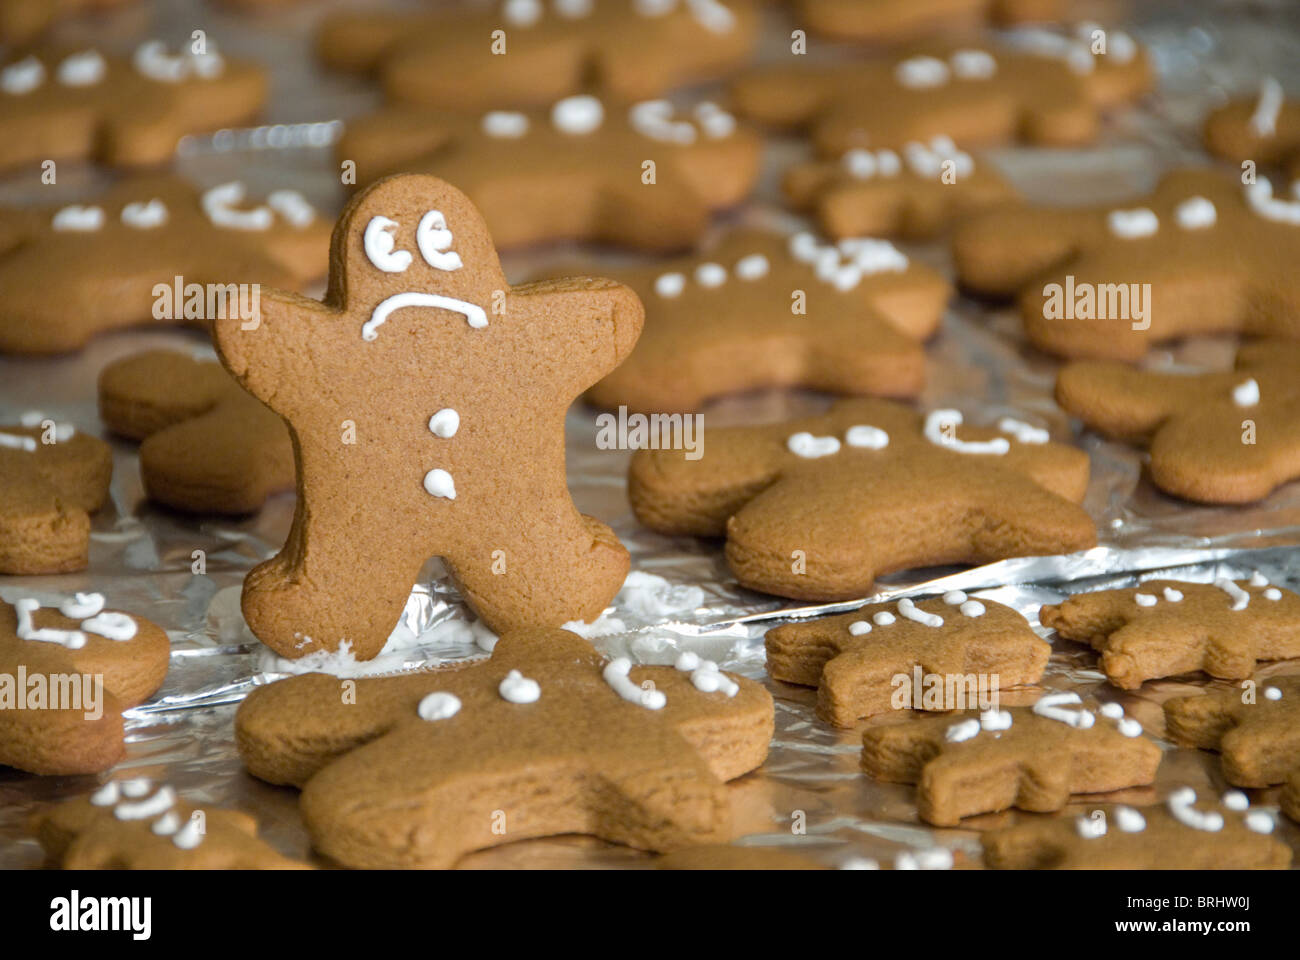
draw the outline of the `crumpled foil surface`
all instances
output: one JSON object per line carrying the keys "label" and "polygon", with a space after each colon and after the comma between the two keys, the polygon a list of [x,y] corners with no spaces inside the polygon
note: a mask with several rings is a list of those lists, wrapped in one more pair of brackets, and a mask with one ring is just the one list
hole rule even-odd
{"label": "crumpled foil surface", "polygon": [[[940,845],[979,863],[978,831],[1030,816],[1014,811],[972,818],[959,829],[935,829],[918,821],[911,786],[877,783],[859,772],[860,729],[836,730],[814,717],[815,690],[773,682],[764,674],[763,633],[785,619],[854,608],[855,603],[809,607],[739,589],[727,572],[719,542],[660,537],[637,526],[625,500],[627,451],[597,449],[595,412],[576,404],[568,417],[568,478],[579,508],[610,523],[632,553],[633,577],[600,622],[584,630],[603,651],[649,663],[671,663],[679,651],[691,649],[733,671],[766,683],[776,699],[776,733],[765,766],[730,786],[738,843],[795,846],[832,867],[861,856],[887,863],[900,852]],[[292,495],[275,498],[256,516],[237,520],[187,517],[152,506],[143,498],[135,445],[110,438],[116,455],[111,504],[94,518],[89,569],[58,577],[0,578],[0,597],[55,600],[74,591],[100,590],[112,606],[149,618],[168,629],[173,649],[169,675],[159,695],[128,714],[129,758],[112,773],[168,780],[192,803],[233,806],[258,815],[264,838],[288,855],[313,857],[297,808],[297,791],[263,785],[243,771],[233,744],[233,711],[249,689],[305,667],[279,660],[249,634],[238,608],[244,573],[280,547],[292,517]],[[1077,440],[1092,455],[1093,477],[1085,505],[1098,524],[1101,546],[1079,555],[1011,560],[974,569],[930,569],[882,578],[872,600],[957,589],[1013,606],[1037,626],[1038,608],[1074,592],[1132,585],[1150,576],[1205,581],[1260,571],[1277,585],[1300,588],[1300,482],[1253,506],[1228,508],[1194,506],[1166,497],[1144,480],[1142,453],[1077,430],[1050,399],[1056,363],[1025,347],[1013,312],[956,298],[930,351],[930,376],[921,407],[955,406],[979,424],[1010,414],[1050,428],[1055,439]],[[1229,94],[1252,93],[1267,73],[1300,92],[1300,8],[1285,2],[1144,1],[1130,6],[1102,5],[1092,17],[1128,30],[1150,48],[1160,75],[1159,93],[1111,118],[1099,144],[1077,150],[1002,149],[986,155],[1033,199],[1055,203],[1118,202],[1151,186],[1164,169],[1204,161],[1198,121]],[[344,202],[330,145],[344,120],[377,104],[377,93],[361,79],[322,73],[310,59],[309,27],[321,13],[347,4],[312,2],[251,18],[200,0],[154,0],[110,20],[65,25],[58,38],[127,51],[148,35],[178,41],[203,25],[222,51],[262,60],[272,69],[273,93],[265,127],[186,139],[177,156],[179,172],[204,186],[242,178],[255,196],[284,185],[298,188],[331,217]],[[200,333],[151,330],[101,336],[81,355],[31,360],[0,358],[0,423],[33,408],[101,436],[94,386],[98,371],[115,358],[160,345],[212,355]],[[411,595],[402,620],[379,661],[360,666],[342,656],[310,665],[340,671],[389,671],[485,654],[472,617],[432,559]],[[1217,684],[1202,678],[1152,682],[1129,694],[1108,686],[1088,648],[1058,639],[1040,687],[1001,692],[1003,704],[1031,703],[1044,688],[1118,701],[1155,737],[1163,736],[1162,700]],[[38,778],[2,768],[0,775],[0,868],[36,867],[44,857],[24,825],[34,807],[91,790],[99,778]],[[649,855],[578,836],[516,842],[467,857],[461,867],[646,867]],[[1064,812],[1070,816],[1100,801],[1154,803],[1179,784],[1222,793],[1217,755],[1168,747],[1156,785],[1079,801]],[[730,398],[705,409],[705,450],[710,427],[777,420],[826,408],[829,398],[794,391]],[[768,148],[765,176],[755,201],[718,224],[806,225],[783,208],[777,184],[784,166],[808,152],[796,139],[777,137]],[[516,282],[552,264],[583,258],[592,273],[636,258],[612,252],[561,248],[504,257],[507,274]],[[1199,340],[1156,351],[1146,362],[1161,369],[1226,367],[1235,349],[1229,339]],[[106,173],[61,164],[59,203],[93,196],[107,181]],[[51,203],[33,174],[0,180],[0,204]],[[762,59],[784,56],[790,25],[773,9]],[[910,256],[950,270],[943,243],[905,247]],[[1278,832],[1300,852],[1300,828],[1281,817]],[[1260,678],[1300,670],[1294,662],[1260,666]],[[1255,804],[1276,809],[1276,788],[1251,793]],[[190,572],[194,550],[206,551],[206,574]],[[720,92],[704,87],[681,95],[683,103]],[[845,55],[814,46],[809,57]]]}

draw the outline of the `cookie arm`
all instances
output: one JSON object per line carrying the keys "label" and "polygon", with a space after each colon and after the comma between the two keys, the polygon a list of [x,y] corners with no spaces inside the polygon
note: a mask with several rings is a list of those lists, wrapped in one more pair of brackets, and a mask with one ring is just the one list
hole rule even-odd
{"label": "cookie arm", "polygon": [[540,368],[567,370],[569,379],[564,385],[548,378],[544,386],[549,396],[566,391],[565,396],[577,395],[619,365],[631,353],[644,325],[644,309],[637,295],[628,286],[603,278],[578,277],[544,281],[512,288],[511,307],[517,302],[526,311],[522,320],[532,341],[533,361]]}
{"label": "cookie arm", "polygon": [[1226,396],[1244,376],[1231,374],[1211,374],[1196,376],[1147,372],[1119,362],[1083,361],[1066,365],[1058,376],[1055,392],[1056,402],[1069,413],[1083,420],[1086,425],[1108,437],[1127,440],[1146,440],[1170,417],[1213,392],[1221,392]]}
{"label": "cookie arm", "polygon": [[1069,261],[1088,237],[1100,234],[1104,227],[1100,214],[1086,210],[1033,209],[1013,205],[964,220],[953,232],[952,252],[961,285],[977,293],[1001,297],[1010,296],[1044,273]]}
{"label": "cookie arm", "polygon": [[261,291],[258,317],[246,322],[236,316],[218,319],[213,322],[213,337],[219,357],[226,368],[247,390],[282,416],[289,417],[292,400],[281,388],[303,378],[295,368],[310,367],[319,340],[325,335],[327,326],[333,318],[333,312],[320,302],[290,292],[268,289]]}

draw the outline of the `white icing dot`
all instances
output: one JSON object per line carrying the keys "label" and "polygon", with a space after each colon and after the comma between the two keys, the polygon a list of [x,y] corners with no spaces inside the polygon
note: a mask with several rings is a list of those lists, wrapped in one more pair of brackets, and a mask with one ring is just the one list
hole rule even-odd
{"label": "white icing dot", "polygon": [[1142,814],[1134,808],[1126,806],[1119,806],[1112,813],[1113,818],[1120,831],[1128,833],[1137,833],[1145,830],[1146,822]]}
{"label": "white icing dot", "polygon": [[949,56],[949,63],[953,72],[960,79],[987,79],[996,73],[997,66],[995,58],[984,50],[974,49],[960,49]]}
{"label": "white icing dot", "polygon": [[58,210],[54,215],[51,222],[52,230],[63,232],[90,232],[97,231],[102,228],[105,218],[103,208],[96,206],[69,205]]}
{"label": "white icing dot", "polygon": [[770,270],[770,264],[766,256],[762,254],[753,254],[743,258],[736,263],[734,270],[737,277],[742,280],[749,281],[760,279],[768,274]]}
{"label": "white icing dot", "polygon": [[8,65],[0,71],[0,90],[9,95],[23,95],[41,86],[45,78],[45,67],[39,59],[29,55],[24,59]]}
{"label": "white icing dot", "polygon": [[460,419],[458,412],[450,408],[443,408],[438,411],[430,418],[428,426],[429,430],[438,437],[446,439],[454,436],[459,429]]}
{"label": "white icing dot", "polygon": [[972,718],[948,727],[945,733],[945,739],[950,742],[962,742],[973,738],[981,731],[981,724],[978,719]]}
{"label": "white icing dot", "polygon": [[483,115],[481,126],[484,133],[494,138],[515,139],[523,137],[529,129],[529,120],[525,114],[514,111],[491,111]]}
{"label": "white icing dot", "polygon": [[787,441],[787,448],[793,453],[804,458],[813,459],[835,454],[840,451],[840,442],[837,438],[829,436],[818,437],[806,431],[801,431],[790,436]]}
{"label": "white icing dot", "polygon": [[727,277],[727,271],[721,264],[710,262],[698,265],[694,273],[694,280],[705,288],[715,288],[725,284]]}
{"label": "white icing dot", "polygon": [[1274,197],[1272,185],[1268,179],[1264,178],[1244,187],[1248,205],[1254,213],[1271,221],[1300,227],[1300,202],[1290,202]]}
{"label": "white icing dot", "polygon": [[1217,218],[1217,212],[1213,202],[1202,196],[1196,196],[1182,202],[1176,207],[1175,212],[1176,221],[1181,228],[1189,230],[1205,229],[1214,225]]}
{"label": "white icing dot", "polygon": [[848,628],[850,634],[854,636],[860,636],[871,632],[872,629],[871,624],[863,620],[851,622]]}
{"label": "white icing dot", "polygon": [[845,443],[851,447],[878,450],[886,448],[889,443],[889,436],[887,432],[879,428],[869,425],[854,425],[847,430],[845,436]]}
{"label": "white icing dot", "polygon": [[840,160],[850,175],[860,179],[869,179],[875,176],[877,171],[877,163],[873,154],[868,150],[858,148],[847,151]]}
{"label": "white icing dot", "polygon": [[168,811],[152,823],[150,828],[152,833],[159,836],[170,836],[180,829],[181,823],[179,816],[173,811]]}
{"label": "white icing dot", "polygon": [[1013,721],[1013,715],[1008,711],[1003,711],[995,709],[989,709],[980,713],[980,726],[987,731],[999,731],[1011,728]]}
{"label": "white icing dot", "polygon": [[503,699],[516,704],[527,704],[535,702],[540,698],[540,686],[536,680],[525,677],[517,670],[511,670],[500,683],[498,689],[499,694]]}
{"label": "white icing dot", "polygon": [[1119,703],[1109,702],[1102,705],[1099,709],[1099,713],[1108,718],[1118,720],[1124,716],[1124,709]]}
{"label": "white icing dot", "polygon": [[198,820],[190,819],[172,836],[172,842],[176,847],[187,850],[196,848],[203,841],[203,834]]}
{"label": "white icing dot", "polygon": [[924,89],[945,85],[949,79],[949,68],[943,61],[931,56],[915,56],[896,64],[894,72],[895,79],[900,85],[912,89]]}
{"label": "white icing dot", "polygon": [[56,74],[59,83],[71,87],[82,87],[96,85],[102,81],[107,71],[107,65],[101,54],[93,49],[67,56],[58,66]]}
{"label": "white icing dot", "polygon": [[1105,835],[1107,831],[1106,820],[1104,816],[1095,817],[1079,815],[1075,820],[1076,831],[1079,836],[1085,839],[1096,839]]}
{"label": "white icing dot", "polygon": [[433,469],[426,474],[423,481],[424,488],[431,496],[453,500],[456,500],[456,492],[453,478],[447,471],[440,469]]}
{"label": "white icing dot", "polygon": [[1107,227],[1113,235],[1123,238],[1139,238],[1154,235],[1158,230],[1159,221],[1157,215],[1147,207],[1128,210],[1114,210],[1107,215]]}
{"label": "white icing dot", "polygon": [[553,107],[551,115],[552,124],[561,132],[572,135],[584,135],[592,133],[602,125],[604,117],[604,110],[600,100],[590,95],[576,95],[557,102]]}
{"label": "white icing dot", "polygon": [[103,610],[105,603],[105,597],[99,593],[88,593],[76,592],[73,597],[60,602],[59,609],[61,614],[70,619],[81,619],[94,616]]}
{"label": "white icing dot", "polygon": [[1276,701],[1282,699],[1283,693],[1281,689],[1275,686],[1270,686],[1265,688],[1264,693],[1265,698],[1269,700]]}
{"label": "white icing dot", "polygon": [[1262,573],[1257,570],[1252,572],[1249,582],[1251,586],[1260,587],[1268,586],[1269,582],[1267,578],[1262,575]]}
{"label": "white icing dot", "polygon": [[969,600],[962,603],[959,607],[959,612],[966,617],[976,618],[985,614],[986,610],[985,605],[976,600]]}
{"label": "white icing dot", "polygon": [[1149,594],[1141,593],[1137,593],[1134,598],[1138,606],[1147,607],[1152,607],[1156,605],[1158,601],[1156,596]]}
{"label": "white icing dot", "polygon": [[949,605],[958,606],[967,601],[968,596],[965,592],[958,590],[953,590],[945,593],[942,598],[945,603]]}
{"label": "white icing dot", "polygon": [[[428,721],[435,721],[447,719],[453,716],[461,709],[462,701],[452,693],[441,691],[428,694],[422,698],[417,707],[417,712],[421,719]],[[505,683],[503,680],[501,694],[507,700],[513,699],[504,691]],[[515,702],[532,702],[538,698],[534,697],[528,701],[512,701]]]}
{"label": "white icing dot", "polygon": [[134,638],[138,631],[138,626],[135,620],[126,614],[115,612],[102,612],[81,622],[80,626],[83,631],[99,635],[114,641],[128,641]]}
{"label": "white icing dot", "polygon": [[121,782],[121,792],[125,797],[134,799],[146,796],[152,791],[152,782],[146,778],[134,778]]}
{"label": "white icing dot", "polygon": [[532,26],[540,20],[544,12],[541,0],[506,0],[502,10],[502,14],[508,23],[517,26]]}
{"label": "white icing dot", "polygon": [[735,133],[737,124],[734,116],[714,103],[706,101],[696,106],[694,112],[696,119],[706,135],[711,139],[724,139]]}
{"label": "white icing dot", "polygon": [[1267,76],[1261,82],[1259,96],[1256,107],[1250,119],[1250,126],[1253,133],[1260,137],[1271,137],[1276,135],[1276,125],[1284,100],[1284,91],[1280,83],[1275,77]]}
{"label": "white icing dot", "polygon": [[1253,832],[1264,834],[1271,834],[1275,828],[1275,822],[1271,814],[1263,810],[1250,810],[1243,819],[1244,825]]}
{"label": "white icing dot", "polygon": [[1166,600],[1170,602],[1181,602],[1185,595],[1180,591],[1176,589],[1168,587],[1163,588],[1163,594]]}
{"label": "white icing dot", "polygon": [[562,17],[570,19],[580,19],[591,15],[594,8],[594,0],[553,0],[556,12]]}
{"label": "white icing dot", "polygon": [[1234,402],[1238,407],[1246,408],[1258,405],[1260,401],[1260,388],[1255,378],[1250,378],[1233,388],[1232,394]]}
{"label": "white icing dot", "polygon": [[1126,717],[1119,720],[1117,724],[1117,729],[1124,737],[1135,738],[1139,736],[1143,733],[1143,729],[1140,723],[1136,719]]}
{"label": "white icing dot", "polygon": [[95,806],[110,806],[118,802],[120,795],[120,788],[117,782],[111,781],[95,791],[90,798],[90,803]]}
{"label": "white icing dot", "polygon": [[1270,587],[1263,592],[1263,596],[1268,600],[1276,602],[1281,600],[1282,596],[1282,592],[1279,589]]}
{"label": "white icing dot", "polygon": [[152,229],[162,226],[168,220],[168,213],[166,205],[158,197],[145,202],[132,202],[124,206],[120,216],[124,225],[137,229]]}
{"label": "white icing dot", "polygon": [[1238,790],[1229,790],[1222,795],[1221,802],[1227,809],[1240,812],[1244,811],[1250,807],[1250,801],[1246,794]]}
{"label": "white icing dot", "polygon": [[686,282],[685,276],[679,272],[670,272],[659,275],[655,280],[654,289],[658,296],[669,299],[678,297],[684,290]]}
{"label": "white icing dot", "polygon": [[879,626],[893,625],[896,621],[895,617],[889,612],[883,611],[873,615],[872,619],[875,624]]}

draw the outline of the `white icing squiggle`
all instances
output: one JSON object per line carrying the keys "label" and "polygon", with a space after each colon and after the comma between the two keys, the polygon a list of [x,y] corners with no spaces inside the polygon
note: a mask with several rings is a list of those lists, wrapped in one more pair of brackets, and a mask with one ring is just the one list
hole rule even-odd
{"label": "white icing squiggle", "polygon": [[14,604],[17,624],[16,633],[19,639],[31,641],[56,643],[70,649],[80,649],[86,645],[86,635],[80,631],[51,628],[36,628],[31,615],[41,608],[40,602],[32,598],[20,598]]}
{"label": "white icing squiggle", "polygon": [[699,691],[708,693],[720,691],[730,698],[734,698],[739,693],[739,685],[720,671],[716,662],[702,659],[692,651],[684,651],[675,662],[675,668],[679,671],[690,673],[691,682]]}
{"label": "white icing squiggle", "polygon": [[1083,710],[1074,711],[1060,708],[1065,704],[1081,704],[1081,699],[1077,693],[1058,693],[1045,695],[1038,700],[1032,708],[1034,713],[1045,718],[1064,723],[1076,729],[1088,729],[1095,724],[1095,716],[1091,711]]}
{"label": "white icing squiggle", "polygon": [[1233,602],[1231,608],[1234,612],[1246,609],[1250,601],[1250,595],[1233,581],[1226,578],[1219,578],[1214,581],[1214,586],[1227,593]]}
{"label": "white icing squiggle", "polygon": [[247,231],[268,231],[273,224],[273,213],[268,207],[260,206],[245,210],[237,208],[244,201],[245,189],[243,182],[233,181],[212,188],[204,192],[201,198],[201,206],[211,223],[219,227]]}
{"label": "white icing squiggle", "polygon": [[1300,201],[1291,202],[1275,198],[1271,182],[1265,178],[1245,187],[1247,202],[1251,209],[1260,216],[1272,221],[1289,225],[1300,226]]}
{"label": "white icing squiggle", "polygon": [[1031,445],[1041,445],[1050,442],[1050,434],[1047,430],[1011,417],[1003,417],[998,422],[998,429],[1002,432],[1012,435],[1018,442]]}
{"label": "white icing squiggle", "polygon": [[417,246],[424,260],[431,266],[438,270],[449,272],[461,269],[463,263],[458,253],[450,249],[454,240],[452,232],[448,229],[445,216],[439,210],[429,210],[422,217],[417,227],[416,234]]}
{"label": "white icing squiggle", "polygon": [[1261,82],[1258,100],[1249,122],[1251,131],[1258,137],[1272,137],[1276,135],[1276,125],[1283,104],[1284,94],[1281,85],[1277,79],[1271,76],[1264,78]]}
{"label": "white icing squiggle", "polygon": [[126,614],[115,612],[102,612],[82,622],[81,627],[84,631],[102,636],[115,641],[128,641],[135,637],[138,631],[138,626],[135,620]]}
{"label": "white icing squiggle", "polygon": [[106,601],[104,596],[99,593],[88,593],[76,592],[72,597],[61,602],[59,606],[60,613],[70,619],[81,619],[95,616],[103,610]]}
{"label": "white icing squiggle", "polygon": [[384,324],[393,312],[408,307],[425,307],[443,309],[463,315],[471,328],[479,329],[489,325],[486,314],[482,307],[460,300],[440,295],[416,292],[404,292],[389,297],[376,306],[369,321],[362,326],[362,340],[375,341],[378,335],[378,328]]}
{"label": "white icing squiggle", "polygon": [[1167,798],[1167,807],[1174,818],[1190,828],[1207,832],[1217,832],[1223,829],[1224,817],[1216,811],[1199,811],[1193,805],[1197,798],[1195,791],[1188,786],[1175,791]]}
{"label": "white icing squiggle", "polygon": [[368,222],[363,234],[363,248],[368,260],[379,270],[389,273],[403,272],[408,269],[413,259],[412,254],[405,250],[395,250],[395,239],[391,231],[400,225],[396,222],[384,216],[375,216]]}
{"label": "white icing squiggle", "polygon": [[[986,441],[963,441],[955,437],[955,430],[964,422],[963,413],[954,409],[941,409],[931,412],[926,418],[923,430],[924,437],[932,443],[960,453],[976,454],[1004,455],[1010,451],[1010,442],[1003,437],[999,437]],[[949,432],[945,434],[945,427],[949,428]]]}
{"label": "white icing squiggle", "polygon": [[932,628],[942,627],[944,623],[943,618],[935,614],[923,611],[916,607],[912,600],[905,598],[898,601],[897,607],[900,614],[904,617],[913,621]]}
{"label": "white icing squiggle", "polygon": [[610,661],[604,667],[602,675],[606,683],[623,699],[652,710],[662,709],[666,704],[666,695],[658,689],[640,687],[630,679],[629,674],[632,665],[630,659],[621,657]]}

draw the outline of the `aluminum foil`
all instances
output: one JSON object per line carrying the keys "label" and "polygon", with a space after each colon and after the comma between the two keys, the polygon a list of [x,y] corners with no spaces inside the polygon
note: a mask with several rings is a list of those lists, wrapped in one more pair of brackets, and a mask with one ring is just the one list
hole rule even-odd
{"label": "aluminum foil", "polygon": [[[955,831],[920,824],[909,786],[877,783],[859,772],[860,729],[836,730],[814,716],[815,690],[776,683],[765,675],[762,637],[778,621],[853,608],[858,603],[806,606],[744,590],[729,576],[718,541],[665,538],[638,527],[627,506],[624,480],[629,452],[597,449],[595,412],[576,405],[568,416],[568,478],[579,508],[610,523],[632,553],[634,577],[596,625],[583,629],[600,649],[648,663],[670,663],[684,649],[767,684],[776,699],[776,733],[766,765],[729,787],[739,844],[796,846],[831,867],[861,856],[887,862],[900,852],[943,845],[978,863],[978,831],[1026,816],[1015,811],[972,818]],[[264,838],[288,855],[312,858],[294,790],[270,787],[243,772],[233,744],[232,714],[248,690],[305,666],[281,661],[249,634],[239,611],[239,587],[247,570],[279,549],[292,518],[292,497],[276,497],[256,516],[236,520],[188,517],[150,505],[143,498],[135,445],[108,437],[116,454],[111,504],[94,518],[89,569],[60,577],[0,578],[0,597],[56,599],[77,590],[102,591],[112,604],[165,626],[173,646],[169,676],[154,699],[128,713],[128,758],[112,775],[145,775],[173,783],[191,803],[235,806],[259,816]],[[1098,523],[1101,546],[1073,556],[1010,560],[974,569],[923,570],[882,578],[873,600],[956,589],[1016,607],[1037,627],[1038,608],[1077,591],[1132,585],[1152,576],[1203,581],[1261,571],[1276,584],[1300,590],[1300,507],[1300,484],[1291,484],[1258,505],[1229,508],[1194,506],[1163,496],[1142,476],[1142,453],[1079,431],[1051,402],[1056,363],[1026,347],[1012,312],[956,298],[932,347],[923,407],[954,406],[980,424],[1010,414],[1050,428],[1056,439],[1076,439],[1092,455],[1093,475],[1085,506]],[[1106,18],[1148,44],[1160,73],[1160,92],[1111,119],[1099,144],[1079,150],[1002,149],[987,155],[1034,199],[1060,203],[1117,201],[1151,186],[1164,169],[1205,161],[1198,134],[1200,116],[1230,93],[1252,92],[1265,73],[1300,91],[1300,11],[1284,3],[1148,2]],[[240,178],[256,193],[293,185],[331,214],[344,203],[330,146],[345,119],[374,105],[378,96],[363,80],[321,73],[311,61],[306,30],[322,12],[347,4],[310,3],[252,18],[198,0],[155,0],[116,18],[66,26],[60,38],[128,51],[146,35],[178,40],[201,25],[224,51],[269,63],[275,86],[264,127],[186,139],[177,154],[178,171],[204,186]],[[76,356],[27,360],[0,357],[0,423],[33,408],[102,436],[94,402],[97,372],[117,357],[162,345],[211,356],[206,340],[194,332],[152,330],[106,335]],[[382,657],[365,666],[340,655],[309,666],[337,671],[389,671],[480,655],[491,642],[431,559]],[[1126,694],[1107,685],[1087,647],[1058,640],[1040,687],[1001,692],[1004,704],[1031,702],[1046,687],[1119,702],[1155,737],[1163,735],[1161,700],[1216,684],[1167,679]],[[38,778],[0,768],[0,867],[37,867],[43,856],[23,825],[35,805],[85,793],[98,778]],[[465,867],[646,867],[654,863],[648,854],[577,836],[517,842],[465,858]],[[1067,815],[1102,801],[1152,803],[1177,785],[1222,791],[1216,755],[1169,747],[1155,785],[1073,803]],[[770,421],[822,410],[829,399],[808,393],[770,392],[723,400],[705,409],[705,427]],[[777,185],[784,166],[808,153],[796,138],[773,138],[756,200],[720,223],[805,227],[783,207]],[[563,248],[504,257],[507,275],[517,281],[557,263],[582,262],[591,273],[638,259],[627,254]],[[1213,338],[1157,350],[1146,362],[1155,368],[1226,367],[1233,343]],[[59,202],[90,197],[107,182],[104,172],[63,164]],[[33,175],[0,180],[0,203],[51,203]],[[781,58],[790,28],[773,9],[763,57]],[[949,271],[944,246],[908,246],[909,255]],[[1278,833],[1300,852],[1300,828],[1283,820]],[[1300,671],[1295,663],[1261,666],[1259,676]],[[1276,805],[1276,790],[1254,792],[1255,804]],[[193,551],[205,551],[206,572],[192,572]],[[706,88],[681,95],[684,102],[719,91]]]}

